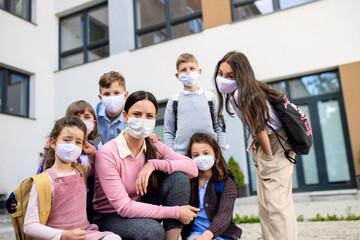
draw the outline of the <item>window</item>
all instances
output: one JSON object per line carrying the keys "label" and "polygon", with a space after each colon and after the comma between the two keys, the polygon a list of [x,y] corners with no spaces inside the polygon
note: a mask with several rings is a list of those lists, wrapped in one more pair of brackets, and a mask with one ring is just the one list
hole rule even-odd
{"label": "window", "polygon": [[18,16],[29,21],[31,21],[31,0],[0,0],[0,8],[1,8]]}
{"label": "window", "polygon": [[161,102],[159,103],[158,104],[158,110],[156,118],[156,125],[154,129],[154,132],[158,138],[162,138],[161,139],[164,143],[164,118],[167,102]]}
{"label": "window", "polygon": [[232,8],[232,20],[235,21],[241,20],[257,15],[261,15],[265,14],[270,13],[277,10],[289,8],[298,5],[313,1],[315,0],[230,0]]}
{"label": "window", "polygon": [[65,17],[60,18],[60,25],[59,29],[60,33],[60,41],[59,46],[60,50],[59,69],[62,69],[81,64],[109,56],[108,8],[106,3],[104,4],[98,5]]}
{"label": "window", "polygon": [[136,48],[144,47],[175,38],[202,31],[203,27],[201,7],[201,0],[134,0],[135,18],[135,32],[136,38],[135,42]]}
{"label": "window", "polygon": [[29,77],[27,75],[0,67],[0,113],[4,113],[21,116],[29,117]]}

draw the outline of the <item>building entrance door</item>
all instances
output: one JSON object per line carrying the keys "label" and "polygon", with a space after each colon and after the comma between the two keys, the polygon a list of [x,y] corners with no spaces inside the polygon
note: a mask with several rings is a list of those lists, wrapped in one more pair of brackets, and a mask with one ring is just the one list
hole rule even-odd
{"label": "building entrance door", "polygon": [[[297,164],[294,166],[293,179],[293,188],[294,192],[306,191],[327,190],[351,188],[356,186],[354,169],[347,126],[338,72],[334,71],[278,82],[268,84],[281,92],[287,92],[290,101],[300,107],[310,120],[311,125],[314,138],[313,146],[308,155],[296,155]],[[256,180],[254,184],[254,180],[253,174],[257,175],[250,161],[249,161],[251,180],[251,191],[256,192]]]}

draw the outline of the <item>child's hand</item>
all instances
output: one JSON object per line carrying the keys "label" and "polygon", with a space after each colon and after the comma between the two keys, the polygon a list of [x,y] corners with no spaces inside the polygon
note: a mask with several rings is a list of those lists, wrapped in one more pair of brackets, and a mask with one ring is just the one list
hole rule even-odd
{"label": "child's hand", "polygon": [[184,224],[189,224],[193,219],[197,217],[196,211],[197,213],[200,209],[194,207],[189,205],[185,205],[187,206],[180,206],[180,212],[178,220]]}
{"label": "child's hand", "polygon": [[151,174],[154,170],[154,168],[148,163],[147,162],[137,176],[136,183],[136,192],[138,196],[139,192],[142,196],[143,195],[147,192],[148,181]]}
{"label": "child's hand", "polygon": [[158,142],[156,141],[161,141],[161,138],[157,138],[157,137],[155,133],[152,133],[147,137],[154,143]]}
{"label": "child's hand", "polygon": [[45,143],[44,148],[44,149],[45,154],[50,147],[50,139]]}
{"label": "child's hand", "polygon": [[84,146],[83,144],[82,152],[86,155],[91,155],[96,152],[96,147],[90,144],[89,142],[85,141]]}
{"label": "child's hand", "polygon": [[86,233],[85,231],[80,229],[81,228],[77,228],[72,230],[67,230],[63,231],[62,235],[61,236],[61,240],[85,240],[86,238]]}
{"label": "child's hand", "polygon": [[15,210],[17,203],[15,199],[11,198],[9,198],[6,203],[6,205],[7,209],[10,214],[15,212]]}
{"label": "child's hand", "polygon": [[213,237],[214,236],[212,232],[208,230],[207,230],[199,236],[194,236],[196,237],[191,238],[191,240],[211,240]]}

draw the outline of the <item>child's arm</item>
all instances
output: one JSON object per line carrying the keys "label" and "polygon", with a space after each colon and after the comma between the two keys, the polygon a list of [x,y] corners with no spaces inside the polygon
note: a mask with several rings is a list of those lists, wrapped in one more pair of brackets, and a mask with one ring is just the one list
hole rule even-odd
{"label": "child's arm", "polygon": [[9,211],[7,212],[11,214],[15,212],[15,210],[17,202],[13,193],[13,191],[9,196],[7,200],[6,201],[6,210]]}
{"label": "child's arm", "polygon": [[83,166],[87,175],[88,176],[89,176],[95,173],[94,169],[95,161],[96,147],[90,144],[90,143],[86,141],[84,144],[83,149],[83,153],[87,155],[88,159],[87,163],[83,164]]}
{"label": "child's arm", "polygon": [[154,144],[154,145],[160,154],[162,159],[152,159],[147,162],[155,169],[153,170],[158,170],[163,172],[167,174],[171,174],[176,171],[184,172],[190,179],[198,176],[198,170],[195,162],[191,159],[175,152],[164,144],[159,142]]}
{"label": "child's arm", "polygon": [[256,138],[260,145],[264,153],[269,156],[273,156],[273,155],[270,143],[269,138],[267,134],[266,130],[262,130],[256,137]]}
{"label": "child's arm", "polygon": [[25,215],[24,224],[24,234],[33,238],[44,239],[52,240],[50,239],[60,239],[64,231],[64,230],[57,229],[49,227],[40,223],[39,217],[38,194],[35,184],[33,182],[32,190],[31,188],[29,200],[26,213]]}
{"label": "child's arm", "polygon": [[232,181],[230,177],[228,177],[224,182],[224,189],[221,195],[219,204],[217,212],[215,216],[212,220],[208,228],[207,227],[207,231],[209,231],[213,234],[212,238],[216,238],[225,232],[231,222],[232,217],[233,215],[234,203],[237,195],[236,188],[233,181]]}
{"label": "child's arm", "polygon": [[217,141],[223,152],[225,151],[226,140],[225,135],[225,128],[224,130],[219,126],[218,121],[217,111],[218,107],[218,103],[217,98],[214,93],[212,93],[213,95],[212,99],[213,105],[213,113],[212,113],[214,117],[213,126],[214,130],[217,135]]}
{"label": "child's arm", "polygon": [[175,129],[175,114],[173,111],[173,101],[172,97],[170,98],[169,99],[166,108],[164,118],[164,143],[169,147],[172,149],[174,149],[174,145],[175,135],[176,134]]}

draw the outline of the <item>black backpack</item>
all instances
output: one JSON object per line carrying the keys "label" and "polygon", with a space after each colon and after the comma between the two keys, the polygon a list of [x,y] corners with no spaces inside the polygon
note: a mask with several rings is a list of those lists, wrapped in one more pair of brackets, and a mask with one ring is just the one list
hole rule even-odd
{"label": "black backpack", "polygon": [[[286,140],[281,136],[269,125],[268,125],[271,130],[275,133],[280,144],[284,150],[284,154],[289,160],[291,162],[295,164],[296,160],[289,155],[291,150],[297,154],[302,155],[307,155],[309,152],[313,142],[313,136],[309,120],[300,108],[294,104],[290,102],[287,98],[284,98],[284,101],[275,103],[271,101],[271,104],[285,131],[288,139]],[[281,142],[280,138],[286,142],[290,145],[291,149],[286,149]]]}
{"label": "black backpack", "polygon": [[[215,121],[214,112],[214,108],[212,100],[212,93],[209,91],[204,91],[206,97],[208,102],[209,107],[212,120],[213,126],[214,128],[214,119]],[[174,121],[175,129],[175,133],[177,129],[177,114],[178,102],[179,94],[175,94],[172,96],[173,100],[173,110],[175,117],[175,123]]]}

